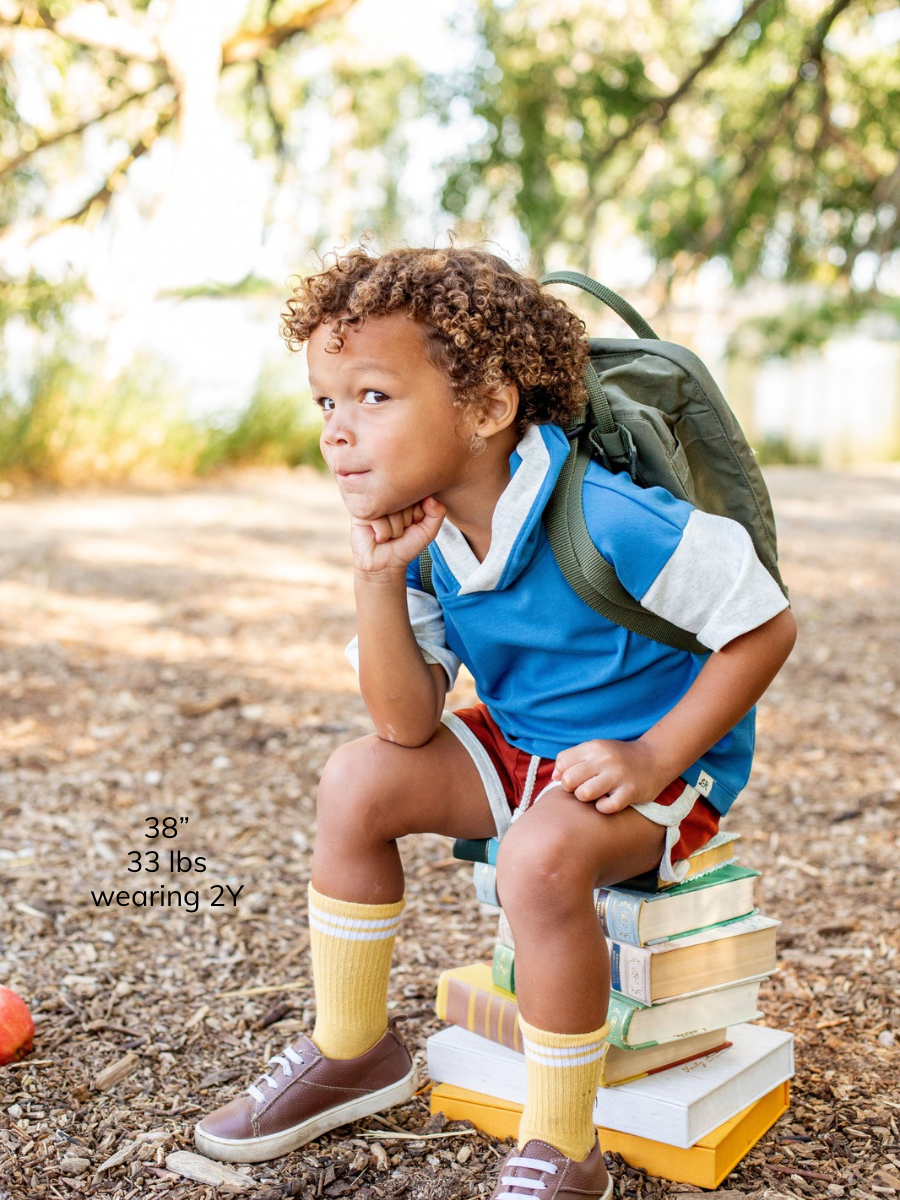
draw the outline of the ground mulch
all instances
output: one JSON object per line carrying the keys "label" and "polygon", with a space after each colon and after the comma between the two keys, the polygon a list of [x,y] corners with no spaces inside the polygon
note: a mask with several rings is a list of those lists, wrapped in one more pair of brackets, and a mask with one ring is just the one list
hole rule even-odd
{"label": "ground mulch", "polygon": [[[314,1142],[276,1162],[247,1167],[222,1186],[189,1181],[181,1172],[194,1121],[251,1081],[267,1058],[309,1025],[312,1005],[305,912],[318,774],[333,748],[371,728],[343,650],[354,624],[346,519],[331,482],[306,471],[244,475],[158,494],[106,493],[6,498],[0,509],[0,981],[28,998],[38,1024],[34,1052],[20,1064],[0,1069],[0,1200],[247,1196],[462,1199],[489,1195],[505,1145],[465,1127],[429,1121],[427,1077],[413,1102]],[[900,1195],[900,1078],[898,825],[900,806],[900,471],[889,467],[842,474],[782,467],[769,473],[780,525],[783,563],[802,630],[797,651],[761,706],[756,772],[727,826],[741,831],[740,860],[761,870],[761,909],[780,919],[781,971],[763,989],[766,1022],[795,1032],[797,1068],[791,1108],[721,1186],[730,1196],[859,1197]],[[409,905],[397,947],[390,1002],[394,1012],[413,1015],[406,1027],[421,1065],[439,970],[490,954],[496,922],[474,903],[469,869],[453,861],[448,840],[424,835],[405,847]],[[697,1190],[646,1176],[610,1156],[618,1196],[654,1198]],[[112,889],[156,893],[149,907],[97,906],[91,894]],[[182,819],[151,839],[153,817]],[[461,684],[452,697],[457,706],[472,701],[471,684]]]}

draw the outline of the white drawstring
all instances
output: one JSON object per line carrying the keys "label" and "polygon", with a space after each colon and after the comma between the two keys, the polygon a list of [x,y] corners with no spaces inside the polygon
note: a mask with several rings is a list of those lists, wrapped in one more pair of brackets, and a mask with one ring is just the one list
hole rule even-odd
{"label": "white drawstring", "polygon": [[530,807],[532,800],[537,773],[541,762],[540,756],[532,754],[526,777],[522,798],[514,817],[519,815]]}

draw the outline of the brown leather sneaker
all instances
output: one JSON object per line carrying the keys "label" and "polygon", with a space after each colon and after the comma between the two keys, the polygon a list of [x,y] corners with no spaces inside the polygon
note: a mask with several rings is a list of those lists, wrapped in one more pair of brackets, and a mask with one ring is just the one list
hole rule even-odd
{"label": "brown leather sneaker", "polygon": [[569,1159],[545,1142],[533,1138],[521,1150],[515,1149],[505,1158],[500,1170],[500,1180],[490,1200],[520,1200],[524,1197],[543,1200],[609,1200],[613,1189],[613,1181],[608,1175],[598,1141],[587,1158],[579,1162]]}
{"label": "brown leather sneaker", "polygon": [[278,1157],[335,1128],[409,1100],[416,1088],[416,1073],[406,1046],[391,1026],[371,1050],[356,1058],[345,1060],[326,1059],[309,1037],[302,1037],[268,1062],[280,1068],[260,1077],[245,1093],[201,1120],[195,1129],[195,1143],[201,1152],[211,1158],[233,1162],[259,1162]]}

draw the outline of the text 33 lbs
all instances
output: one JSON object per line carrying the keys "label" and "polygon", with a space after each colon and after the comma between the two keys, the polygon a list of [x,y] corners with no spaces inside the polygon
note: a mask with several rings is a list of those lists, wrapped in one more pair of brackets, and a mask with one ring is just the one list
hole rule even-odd
{"label": "text 33 lbs", "polygon": [[[205,857],[201,856],[192,857],[177,850],[168,850],[169,873],[181,873],[191,871],[204,872],[206,867]],[[127,868],[129,872],[137,872],[143,870],[151,873],[159,870],[159,853],[155,851],[131,851],[128,856],[132,864]]]}

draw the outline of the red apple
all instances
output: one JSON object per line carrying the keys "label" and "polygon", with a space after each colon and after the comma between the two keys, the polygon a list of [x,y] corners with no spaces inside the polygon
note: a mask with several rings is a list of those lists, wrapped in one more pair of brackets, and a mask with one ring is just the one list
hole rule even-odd
{"label": "red apple", "polygon": [[28,1007],[22,999],[12,990],[0,985],[0,1065],[5,1065],[18,1060],[31,1051],[33,1043],[34,1023]]}

